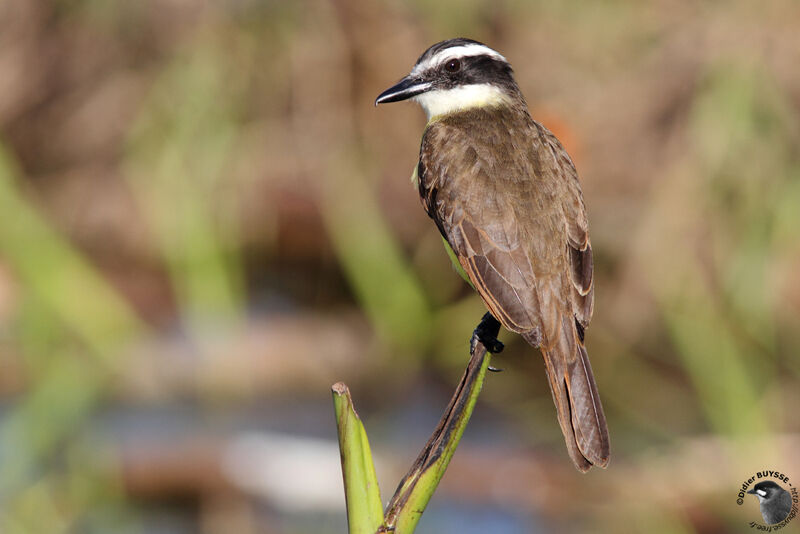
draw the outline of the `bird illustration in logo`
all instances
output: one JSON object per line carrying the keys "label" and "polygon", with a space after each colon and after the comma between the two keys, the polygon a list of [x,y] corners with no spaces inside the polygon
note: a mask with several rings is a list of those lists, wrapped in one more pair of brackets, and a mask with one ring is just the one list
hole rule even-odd
{"label": "bird illustration in logo", "polygon": [[773,481],[769,480],[758,483],[746,493],[755,495],[759,499],[761,513],[766,524],[769,525],[779,523],[788,517],[792,506],[792,498],[790,493]]}

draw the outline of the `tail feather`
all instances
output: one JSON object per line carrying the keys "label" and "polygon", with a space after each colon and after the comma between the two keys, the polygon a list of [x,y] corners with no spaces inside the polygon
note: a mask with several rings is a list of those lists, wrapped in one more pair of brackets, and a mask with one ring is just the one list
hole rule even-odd
{"label": "tail feather", "polygon": [[551,348],[542,350],[549,383],[557,411],[558,418],[570,457],[581,472],[585,472],[593,465],[606,468],[609,458],[609,442],[607,425],[586,350],[578,334],[577,327],[571,317],[564,317],[557,340],[548,344]]}

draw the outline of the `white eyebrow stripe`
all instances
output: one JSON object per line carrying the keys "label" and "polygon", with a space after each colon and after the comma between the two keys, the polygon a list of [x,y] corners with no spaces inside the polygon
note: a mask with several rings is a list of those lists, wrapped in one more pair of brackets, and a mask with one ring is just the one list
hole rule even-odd
{"label": "white eyebrow stripe", "polygon": [[467,44],[448,48],[439,52],[427,60],[415,66],[410,73],[413,75],[417,75],[452,58],[469,57],[474,56],[487,55],[505,62],[507,62],[506,58],[494,50],[484,45],[476,44]]}

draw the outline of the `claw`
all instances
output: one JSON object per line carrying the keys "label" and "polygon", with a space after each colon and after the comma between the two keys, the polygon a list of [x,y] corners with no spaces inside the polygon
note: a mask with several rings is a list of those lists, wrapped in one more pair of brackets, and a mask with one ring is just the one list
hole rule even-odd
{"label": "claw", "polygon": [[488,312],[482,317],[481,321],[474,331],[470,343],[471,353],[473,353],[478,342],[480,342],[485,346],[487,351],[493,354],[501,353],[505,345],[496,338],[499,333],[500,323]]}
{"label": "claw", "polygon": [[488,366],[487,369],[488,371],[498,373],[503,371],[503,369],[490,366]]}
{"label": "claw", "polygon": [[483,342],[486,347],[488,352],[495,354],[502,352],[504,348],[504,344],[496,339],[484,339]]}

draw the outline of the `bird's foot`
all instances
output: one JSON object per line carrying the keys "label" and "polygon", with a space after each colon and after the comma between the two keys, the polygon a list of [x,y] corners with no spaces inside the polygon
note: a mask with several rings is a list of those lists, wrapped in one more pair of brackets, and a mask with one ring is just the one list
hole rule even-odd
{"label": "bird's foot", "polygon": [[[482,343],[488,352],[495,354],[502,352],[504,348],[504,344],[497,339],[499,333],[500,325],[499,321],[492,316],[488,311],[482,318],[480,323],[473,332],[470,344],[470,351],[473,353],[478,342]],[[488,370],[497,371],[501,369],[491,368]]]}

